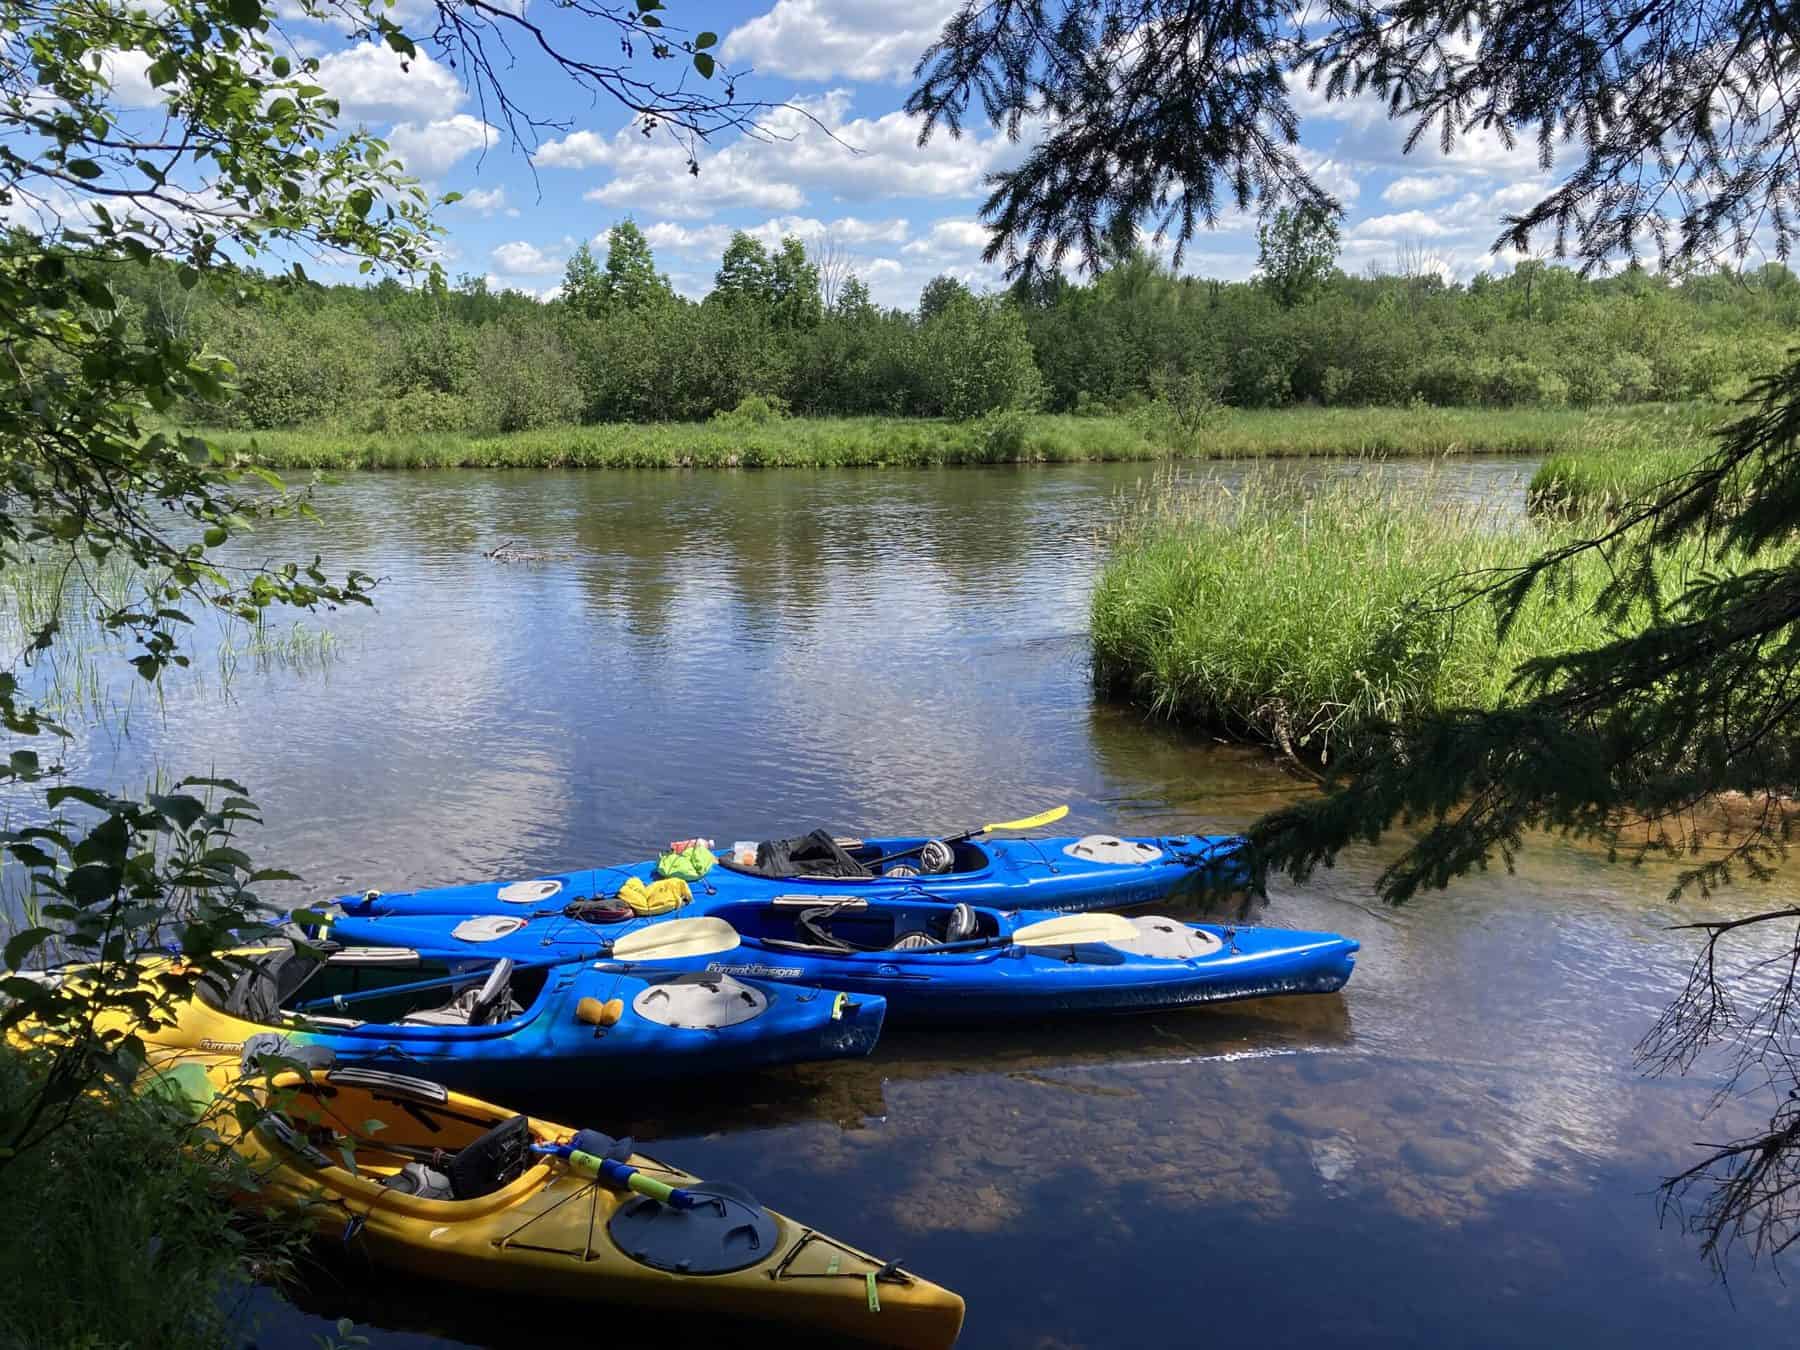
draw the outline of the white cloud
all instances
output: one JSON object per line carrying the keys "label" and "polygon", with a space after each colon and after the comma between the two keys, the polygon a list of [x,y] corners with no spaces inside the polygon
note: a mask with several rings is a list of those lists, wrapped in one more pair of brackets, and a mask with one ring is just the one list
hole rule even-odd
{"label": "white cloud", "polygon": [[562,270],[566,264],[566,257],[559,252],[551,252],[525,241],[512,241],[496,247],[492,252],[492,260],[500,272],[511,275],[548,275]]}
{"label": "white cloud", "polygon": [[165,100],[166,94],[150,84],[147,74],[152,59],[146,54],[135,50],[114,50],[103,53],[101,69],[111,88],[114,100],[123,106],[135,108],[149,108],[161,106]]}
{"label": "white cloud", "polygon": [[438,179],[466,155],[485,150],[495,143],[499,135],[498,129],[469,114],[457,114],[452,117],[422,124],[406,122],[394,126],[385,138],[393,151],[405,165],[409,173],[427,180]]}
{"label": "white cloud", "polygon": [[426,121],[449,117],[464,100],[464,93],[455,75],[423,53],[407,60],[386,47],[365,43],[323,57],[315,81],[339,101],[342,122],[346,125],[377,122]]}
{"label": "white cloud", "polygon": [[1456,227],[1447,224],[1431,213],[1417,209],[1371,217],[1356,223],[1347,233],[1350,238],[1365,240],[1391,240],[1441,237],[1461,232],[1467,225]]}
{"label": "white cloud", "polygon": [[516,208],[507,207],[505,187],[488,189],[471,189],[463,193],[457,206],[483,216],[490,216],[503,212],[510,217],[517,217],[519,213]]}
{"label": "white cloud", "polygon": [[1440,199],[1456,189],[1461,181],[1457,175],[1449,173],[1405,175],[1391,182],[1381,193],[1382,201],[1398,206],[1416,206]]}
{"label": "white cloud", "polygon": [[685,147],[665,138],[647,138],[629,127],[608,138],[592,131],[579,131],[540,147],[533,160],[541,167],[607,167],[613,171],[610,181],[589,191],[587,199],[650,216],[701,220],[726,206],[789,212],[801,208],[815,193],[831,200],[863,201],[902,197],[969,196],[981,190],[987,174],[1023,151],[1000,136],[935,137],[927,147],[917,145],[918,122],[898,111],[875,118],[849,118],[850,92],[839,89],[769,113],[760,136],[746,136],[701,160],[699,175],[691,174]]}
{"label": "white cloud", "polygon": [[810,246],[827,235],[846,246],[873,243],[899,243],[907,237],[909,226],[905,219],[867,220],[845,216],[829,222],[810,217],[791,215],[774,217],[756,225],[742,227],[720,224],[692,227],[669,221],[655,222],[643,231],[652,249],[668,249],[677,253],[719,256],[739,228],[768,247],[776,245],[786,236],[798,237]]}
{"label": "white cloud", "polygon": [[1534,178],[1510,184],[1494,192],[1489,199],[1489,205],[1496,215],[1496,227],[1501,214],[1518,212],[1542,199],[1550,190],[1548,179]]}
{"label": "white cloud", "polygon": [[1354,203],[1361,194],[1361,181],[1355,167],[1335,157],[1319,154],[1299,145],[1295,152],[1301,164],[1319,184],[1344,204]]}
{"label": "white cloud", "polygon": [[685,161],[679,177],[652,170],[617,176],[603,186],[584,193],[584,199],[621,208],[652,201],[662,213],[685,218],[705,218],[721,208],[736,207],[769,210],[796,210],[805,204],[805,196],[795,185],[713,173],[702,177],[686,172]]}
{"label": "white cloud", "polygon": [[772,9],[729,32],[720,52],[729,64],[753,66],[759,71],[819,82],[842,78],[858,81],[903,81],[910,76],[917,61],[958,6],[955,0],[919,0],[898,7],[884,0],[778,0]]}
{"label": "white cloud", "polygon": [[929,258],[977,257],[990,239],[989,231],[976,220],[952,218],[937,221],[926,236],[905,245],[902,252],[911,255]]}
{"label": "white cloud", "polygon": [[[587,129],[541,144],[531,156],[533,163],[543,167],[572,168],[588,167],[607,163],[612,153],[612,146],[599,134]],[[632,133],[621,132],[618,139],[622,139]],[[636,139],[643,139],[640,132]]]}

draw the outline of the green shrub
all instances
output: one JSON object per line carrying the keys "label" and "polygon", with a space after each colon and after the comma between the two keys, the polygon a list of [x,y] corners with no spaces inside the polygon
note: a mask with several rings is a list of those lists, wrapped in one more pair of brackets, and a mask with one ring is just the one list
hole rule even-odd
{"label": "green shrub", "polygon": [[789,416],[788,408],[785,400],[773,395],[750,394],[743,397],[730,411],[720,411],[713,414],[712,421],[719,424],[745,426],[766,426],[780,421]]}
{"label": "green shrub", "polygon": [[1027,456],[1031,418],[1023,411],[1014,407],[989,411],[979,422],[978,438],[983,459],[998,463],[1019,461]]}
{"label": "green shrub", "polygon": [[996,409],[1035,407],[1043,391],[1025,327],[1014,306],[995,298],[978,299],[961,293],[952,296],[916,333],[913,347],[923,413],[959,419],[975,418]]}
{"label": "green shrub", "polygon": [[475,347],[482,374],[476,397],[483,426],[501,432],[523,431],[576,422],[583,405],[577,362],[553,329],[516,321],[504,321],[481,328]]}
{"label": "green shrub", "polygon": [[370,433],[411,434],[415,433],[446,434],[471,432],[481,429],[482,411],[477,401],[466,395],[446,393],[424,388],[415,388],[394,397],[378,398],[366,407],[364,414],[357,422],[358,429]]}
{"label": "green shrub", "polygon": [[[108,1104],[93,1096],[73,1102],[70,1121],[48,1141],[0,1164],[0,1277],[0,1346],[52,1350],[178,1350],[245,1342],[244,1290],[253,1276],[280,1276],[299,1249],[298,1231],[233,1219],[218,1193],[243,1179],[231,1155],[183,1150],[191,1128],[185,1119],[151,1100],[127,1097]],[[0,1047],[0,1120],[11,1117],[35,1089],[29,1066],[15,1052]]]}

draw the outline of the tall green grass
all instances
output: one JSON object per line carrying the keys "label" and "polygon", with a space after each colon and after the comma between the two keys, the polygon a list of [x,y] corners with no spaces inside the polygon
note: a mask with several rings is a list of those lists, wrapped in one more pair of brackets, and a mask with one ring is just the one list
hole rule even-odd
{"label": "tall green grass", "polygon": [[895,418],[784,418],[760,421],[723,416],[707,423],[616,424],[556,427],[494,436],[357,432],[328,428],[208,433],[225,445],[276,469],[875,467],[1342,455],[1431,455],[1461,453],[1558,453],[1601,442],[1632,448],[1696,441],[1711,412],[1709,405],[1650,405],[1602,410],[1467,408],[1348,408],[1226,409],[1191,442],[1152,405],[1131,415],[1092,417],[1003,413],[968,422]]}
{"label": "tall green grass", "polygon": [[1565,513],[1608,512],[1691,470],[1712,447],[1711,431],[1728,419],[1733,410],[1727,405],[1692,405],[1692,419],[1686,425],[1666,423],[1661,436],[1622,435],[1615,425],[1595,424],[1582,444],[1548,454],[1527,487],[1533,509]]}
{"label": "tall green grass", "polygon": [[1512,671],[1526,658],[1598,643],[1609,634],[1590,606],[1605,578],[1600,559],[1578,572],[1573,593],[1558,599],[1539,588],[1503,638],[1487,603],[1451,607],[1456,577],[1521,564],[1576,527],[1560,521],[1542,525],[1502,516],[1495,508],[1447,503],[1415,488],[1402,495],[1375,470],[1364,478],[1337,481],[1305,496],[1255,479],[1235,494],[1214,483],[1144,498],[1121,513],[1116,550],[1093,595],[1091,629],[1096,680],[1103,691],[1135,701],[1159,716],[1195,723],[1231,736],[1277,745],[1304,759],[1327,760],[1374,723],[1445,706],[1493,706],[1505,697]]}
{"label": "tall green grass", "polygon": [[1535,510],[1571,512],[1610,512],[1693,469],[1710,447],[1705,443],[1672,445],[1645,449],[1562,452],[1546,458],[1534,474],[1527,490]]}

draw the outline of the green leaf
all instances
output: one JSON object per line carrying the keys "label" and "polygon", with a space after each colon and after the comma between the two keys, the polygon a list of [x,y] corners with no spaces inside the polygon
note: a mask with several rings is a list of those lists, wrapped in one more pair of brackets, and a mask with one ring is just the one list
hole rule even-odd
{"label": "green leaf", "polygon": [[716,33],[709,31],[704,31],[695,38],[693,44],[696,50],[708,48],[715,45],[718,40]]}
{"label": "green leaf", "polygon": [[89,159],[76,159],[68,161],[65,167],[70,174],[80,179],[91,180],[100,178],[104,172],[100,165]]}
{"label": "green leaf", "polygon": [[50,789],[46,794],[47,804],[53,809],[72,799],[100,810],[111,810],[113,803],[112,799],[106,794],[95,789],[79,786],[63,786]]}
{"label": "green leaf", "polygon": [[106,898],[117,891],[123,878],[122,869],[109,863],[84,863],[73,869],[63,881],[63,886],[67,894],[78,903],[87,904]]}
{"label": "green leaf", "polygon": [[696,70],[704,77],[709,79],[713,76],[715,69],[715,60],[710,54],[703,52],[696,52],[693,57],[693,63]]}
{"label": "green leaf", "polygon": [[206,530],[203,537],[203,541],[206,547],[215,547],[226,542],[229,536],[229,532],[221,526],[216,525]]}
{"label": "green leaf", "polygon": [[25,929],[15,935],[5,944],[4,961],[8,969],[19,970],[31,952],[55,935],[55,930],[39,926]]}
{"label": "green leaf", "polygon": [[233,21],[243,27],[252,27],[258,24],[263,17],[261,5],[258,0],[229,0],[227,12]]}

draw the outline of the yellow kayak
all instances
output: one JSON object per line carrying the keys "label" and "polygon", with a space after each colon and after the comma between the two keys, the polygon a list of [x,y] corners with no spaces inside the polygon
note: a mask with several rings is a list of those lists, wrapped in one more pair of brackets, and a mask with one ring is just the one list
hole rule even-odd
{"label": "yellow kayak", "polygon": [[[308,1076],[286,1073],[255,1090],[272,1108],[233,1144],[261,1182],[239,1202],[306,1213],[316,1233],[365,1254],[372,1263],[437,1280],[494,1288],[516,1296],[544,1295],[720,1315],[895,1347],[948,1347],[957,1339],[965,1309],[960,1296],[760,1205],[735,1185],[706,1182],[599,1134],[534,1120],[421,1080],[364,1068],[338,1068]],[[237,1058],[164,1060],[155,1087],[197,1104],[226,1106],[241,1069]],[[207,1120],[223,1132],[238,1131],[229,1110],[215,1109]]]}

